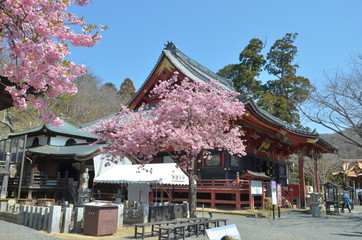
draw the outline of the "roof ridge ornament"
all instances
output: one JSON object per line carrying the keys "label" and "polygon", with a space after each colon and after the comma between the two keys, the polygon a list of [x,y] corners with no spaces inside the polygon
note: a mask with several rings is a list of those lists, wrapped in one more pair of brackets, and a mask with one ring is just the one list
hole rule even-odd
{"label": "roof ridge ornament", "polygon": [[175,44],[171,41],[167,41],[167,43],[165,45],[165,49],[168,50],[175,51],[177,48]]}

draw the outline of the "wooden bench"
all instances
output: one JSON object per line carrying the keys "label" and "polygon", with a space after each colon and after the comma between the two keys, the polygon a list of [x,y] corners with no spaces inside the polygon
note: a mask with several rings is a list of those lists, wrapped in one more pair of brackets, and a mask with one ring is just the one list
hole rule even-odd
{"label": "wooden bench", "polygon": [[204,225],[204,230],[210,228],[210,224],[213,224],[213,227],[220,227],[220,222],[221,222],[225,225],[223,226],[227,225],[227,219],[207,219],[209,220],[202,221],[199,223]]}
{"label": "wooden bench", "polygon": [[172,231],[174,236],[181,235],[184,240],[185,238],[186,229],[189,233],[190,236],[191,232],[192,231],[193,231],[197,237],[198,237],[200,222],[191,222],[189,223],[185,223],[172,225],[164,226],[159,227],[159,240],[160,240],[163,238],[165,238],[169,240],[171,236],[171,233]]}
{"label": "wooden bench", "polygon": [[228,219],[207,219],[209,220],[205,220],[192,222],[178,224],[163,226],[159,226],[159,231],[158,229],[159,236],[159,240],[163,239],[161,238],[167,238],[165,239],[169,240],[172,232],[175,239],[177,235],[180,235],[184,240],[185,238],[185,234],[187,230],[189,237],[193,232],[198,238],[199,234],[199,230],[200,231],[205,235],[206,231],[206,229],[210,228],[210,224],[214,224],[214,227],[218,227],[220,226],[220,222],[223,222],[225,227],[227,220]]}
{"label": "wooden bench", "polygon": [[[145,238],[145,228],[147,227],[151,227],[151,236],[154,236],[154,233],[159,231],[159,227],[163,226],[164,225],[168,226],[170,225],[186,223],[194,222],[203,221],[207,220],[209,218],[201,217],[199,218],[188,218],[176,219],[167,221],[151,222],[145,223],[133,224],[133,225],[135,228],[135,232],[134,236],[136,239],[138,235],[141,235],[142,236],[142,240]],[[141,228],[141,232],[138,231],[139,228]]]}

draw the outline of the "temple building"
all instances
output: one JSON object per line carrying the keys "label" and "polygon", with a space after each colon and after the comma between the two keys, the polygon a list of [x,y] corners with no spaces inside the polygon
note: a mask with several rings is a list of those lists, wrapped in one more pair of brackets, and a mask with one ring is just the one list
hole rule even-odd
{"label": "temple building", "polygon": [[[288,179],[289,169],[287,159],[291,154],[299,154],[299,189],[293,189],[295,196],[300,198],[301,206],[305,206],[305,199],[306,195],[303,164],[303,155],[312,156],[317,162],[317,156],[322,153],[330,153],[335,151],[334,147],[319,137],[318,132],[297,128],[275,117],[258,107],[251,97],[240,96],[240,100],[245,104],[246,112],[238,121],[245,135],[247,155],[243,157],[233,156],[223,151],[212,151],[212,157],[200,160],[196,166],[195,172],[198,176],[198,194],[197,198],[199,203],[210,203],[213,208],[218,204],[232,204],[238,209],[242,206],[254,206],[254,203],[262,202],[265,194],[265,180],[273,180],[285,187],[286,194],[288,194]],[[168,42],[162,52],[152,71],[135,96],[129,103],[130,109],[136,109],[143,104],[156,104],[160,99],[149,99],[149,93],[159,80],[168,80],[175,71],[179,72],[178,79],[188,78],[194,81],[208,82],[213,79],[228,91],[235,91],[231,80],[219,76],[186,55],[177,48],[172,42]],[[179,200],[187,200],[187,188],[169,189],[165,188],[166,195],[170,201]],[[253,179],[255,184],[262,184],[264,188],[262,194],[251,195]],[[170,157],[161,154],[154,158],[154,163],[169,162]],[[236,180],[245,181],[238,187],[227,187],[230,181]],[[320,189],[319,182],[316,181],[316,190]]]}

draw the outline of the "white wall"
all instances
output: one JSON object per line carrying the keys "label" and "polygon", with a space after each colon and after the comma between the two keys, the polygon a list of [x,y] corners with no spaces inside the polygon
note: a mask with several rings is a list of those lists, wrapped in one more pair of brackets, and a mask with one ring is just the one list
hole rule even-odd
{"label": "white wall", "polygon": [[64,146],[67,140],[72,139],[73,139],[77,142],[75,143],[87,143],[87,141],[83,139],[80,139],[68,137],[61,136],[57,136],[55,137],[51,137],[50,145],[55,146]]}
{"label": "white wall", "polygon": [[[37,136],[39,140],[39,145],[46,145],[47,143],[47,137],[43,136],[45,135],[39,135],[41,136]],[[33,139],[34,141],[35,137],[29,137],[27,140],[27,147],[31,146],[33,143]]]}
{"label": "white wall", "polygon": [[[66,141],[70,139],[74,139],[76,142],[77,143],[87,143],[87,141],[83,139],[74,138],[61,136],[57,136],[55,137],[51,137],[50,144],[50,145],[57,146],[65,146]],[[46,145],[47,143],[47,137],[44,135],[38,135],[40,136],[36,136],[39,140],[39,145]],[[27,147],[32,146],[33,142],[33,139],[34,141],[35,137],[29,137],[27,140]]]}

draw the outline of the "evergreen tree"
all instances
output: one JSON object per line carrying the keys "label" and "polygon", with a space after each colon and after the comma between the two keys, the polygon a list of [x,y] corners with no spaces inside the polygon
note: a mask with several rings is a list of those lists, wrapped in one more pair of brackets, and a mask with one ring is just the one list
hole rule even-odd
{"label": "evergreen tree", "polygon": [[312,87],[309,79],[296,75],[296,71],[299,66],[296,64],[292,64],[297,53],[297,47],[293,44],[298,34],[287,33],[283,38],[276,41],[271,48],[267,56],[268,64],[267,62],[265,69],[273,76],[277,79],[269,80],[265,85],[265,91],[258,101],[259,106],[273,115],[283,120],[296,126],[300,126],[300,118],[296,104],[305,101]]}
{"label": "evergreen tree", "polygon": [[226,77],[233,80],[235,90],[236,90],[242,94],[250,93],[257,97],[261,94],[262,86],[261,82],[256,79],[260,74],[265,63],[266,62],[261,52],[264,46],[262,40],[255,38],[253,38],[240,54],[239,58],[240,64],[231,64],[226,66],[217,73],[221,76]]}
{"label": "evergreen tree", "polygon": [[116,86],[112,83],[108,83],[110,82],[106,83],[100,88],[103,89],[101,88],[106,89],[107,89],[117,92],[117,90]]}
{"label": "evergreen tree", "polygon": [[[263,42],[259,39],[255,38],[251,39],[249,43],[240,54],[240,63],[236,64],[230,64],[219,70],[217,74],[233,80],[235,90],[243,94],[253,93],[254,99],[260,107],[275,116],[283,120],[296,126],[300,126],[300,117],[296,105],[305,101],[309,95],[312,88],[310,81],[304,77],[296,75],[296,71],[299,66],[293,63],[295,57],[297,53],[297,47],[293,45],[298,34],[287,33],[283,38],[276,41],[275,42],[267,55],[266,60],[261,52],[264,47]],[[266,70],[272,76],[277,78],[273,80],[270,80],[263,84],[257,78],[263,70]]]}
{"label": "evergreen tree", "polygon": [[120,103],[122,104],[126,104],[135,96],[136,92],[136,90],[134,86],[133,82],[130,78],[126,78],[122,83],[120,86],[119,92],[118,92],[120,96]]}

